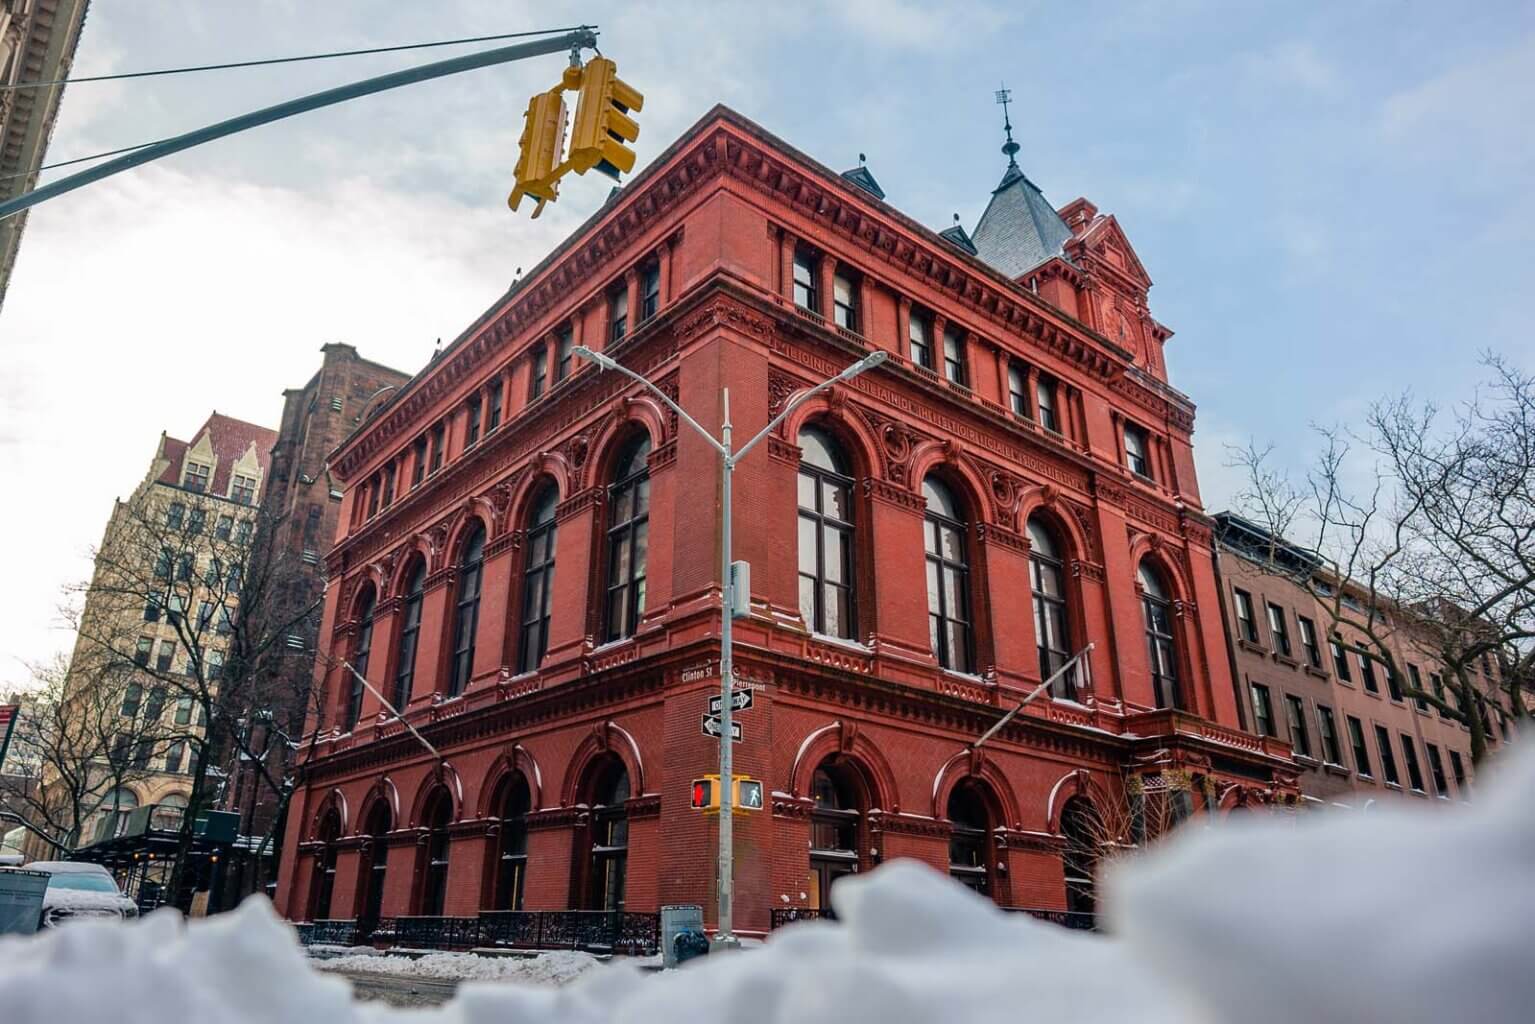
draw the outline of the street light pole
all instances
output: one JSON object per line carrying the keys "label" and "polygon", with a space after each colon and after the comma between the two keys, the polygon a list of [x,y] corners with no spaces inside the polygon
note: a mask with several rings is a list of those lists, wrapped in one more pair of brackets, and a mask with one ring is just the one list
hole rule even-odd
{"label": "street light pole", "polygon": [[600,369],[614,370],[644,385],[712,446],[721,458],[721,620],[720,639],[721,709],[719,717],[719,766],[721,793],[719,813],[718,872],[716,948],[735,948],[740,944],[733,933],[733,742],[731,738],[733,718],[733,588],[732,484],[735,465],[804,402],[838,382],[846,381],[883,363],[888,355],[883,351],[874,352],[829,379],[796,394],[768,424],[737,451],[733,451],[728,388],[722,391],[723,421],[719,440],[690,416],[656,384],[605,355],[580,345],[572,353],[596,363]]}

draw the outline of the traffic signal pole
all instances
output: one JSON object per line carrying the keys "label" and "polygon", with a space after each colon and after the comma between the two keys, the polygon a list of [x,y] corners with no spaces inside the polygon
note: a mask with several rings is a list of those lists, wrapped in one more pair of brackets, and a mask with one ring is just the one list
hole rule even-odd
{"label": "traffic signal pole", "polygon": [[571,32],[436,62],[352,83],[245,114],[168,139],[144,147],[97,166],[42,186],[0,205],[0,221],[47,200],[127,170],[229,135],[320,108],[395,88],[481,68],[550,54],[596,48],[596,26],[586,26]]}

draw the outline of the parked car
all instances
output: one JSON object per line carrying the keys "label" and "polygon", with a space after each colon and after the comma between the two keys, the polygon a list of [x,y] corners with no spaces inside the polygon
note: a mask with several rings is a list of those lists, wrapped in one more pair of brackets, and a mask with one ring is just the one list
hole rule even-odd
{"label": "parked car", "polygon": [[89,863],[53,861],[40,861],[27,864],[25,869],[49,873],[50,879],[44,895],[40,927],[49,928],[82,920],[125,919],[137,916],[137,907],[119,888],[112,875],[102,866]]}

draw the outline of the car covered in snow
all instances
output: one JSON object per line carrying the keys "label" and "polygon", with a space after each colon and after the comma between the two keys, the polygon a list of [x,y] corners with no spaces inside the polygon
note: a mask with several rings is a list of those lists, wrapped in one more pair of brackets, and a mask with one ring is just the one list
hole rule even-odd
{"label": "car covered in snow", "polygon": [[25,870],[44,872],[51,876],[43,899],[40,927],[49,928],[82,920],[125,919],[138,915],[135,902],[122,893],[112,875],[102,866],[90,863],[51,861],[39,861],[26,864]]}

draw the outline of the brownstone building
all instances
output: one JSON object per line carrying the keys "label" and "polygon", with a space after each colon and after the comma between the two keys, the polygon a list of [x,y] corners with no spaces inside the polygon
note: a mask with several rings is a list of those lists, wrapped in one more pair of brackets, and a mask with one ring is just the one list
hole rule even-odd
{"label": "brownstone building", "polygon": [[[714,769],[718,749],[699,721],[719,683],[719,466],[713,451],[640,387],[573,356],[584,344],[653,379],[704,425],[718,425],[726,387],[737,437],[751,437],[797,393],[880,348],[887,363],[805,405],[735,472],[735,555],[752,563],[751,615],[736,624],[738,676],[754,689],[735,770],[765,783],[771,805],[737,823],[736,925],[760,934],[784,911],[817,913],[836,879],[895,857],[916,857],[1015,907],[1091,910],[1096,822],[1152,796],[1183,814],[1296,799],[1288,744],[1241,731],[1191,444],[1194,405],[1167,382],[1162,349],[1170,334],[1147,310],[1149,278],[1118,222],[1081,198],[1056,211],[1011,159],[975,232],[927,230],[889,204],[866,167],[837,175],[728,109],[715,108],[532,271],[332,453],[330,470],[344,488],[338,537],[329,555],[318,683],[326,697],[289,826],[277,902],[290,917],[389,925],[569,908],[650,912],[663,903],[701,903],[713,919],[715,820],[689,808],[689,781]],[[979,749],[973,742],[1053,671],[1092,645],[1086,660]],[[439,755],[412,736],[372,691],[384,694]]]}
{"label": "brownstone building", "polygon": [[[1346,646],[1360,641],[1345,628],[1345,644],[1338,644],[1325,608],[1296,580],[1309,573],[1324,578],[1323,565],[1313,554],[1282,541],[1274,545],[1265,530],[1230,513],[1217,514],[1217,558],[1233,659],[1246,724],[1256,734],[1290,742],[1300,772],[1300,786],[1307,802],[1361,808],[1385,796],[1407,795],[1420,798],[1467,799],[1473,775],[1468,728],[1406,695],[1387,665]],[[1392,655],[1407,669],[1412,687],[1445,695],[1440,666],[1401,629],[1392,639]],[[1497,747],[1512,738],[1508,720],[1499,709],[1488,732],[1489,746]],[[1482,665],[1484,692],[1497,695],[1496,661]],[[1359,605],[1346,586],[1341,601]],[[1272,550],[1282,571],[1268,569]]]}

